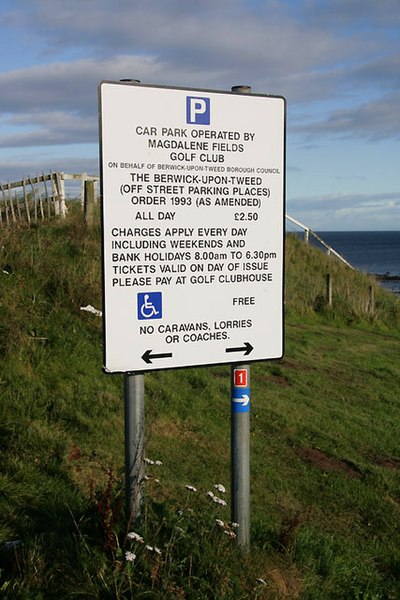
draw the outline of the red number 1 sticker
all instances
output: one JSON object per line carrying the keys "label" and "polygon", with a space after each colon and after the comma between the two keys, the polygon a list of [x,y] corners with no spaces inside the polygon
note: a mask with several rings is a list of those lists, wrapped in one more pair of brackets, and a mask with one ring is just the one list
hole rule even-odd
{"label": "red number 1 sticker", "polygon": [[234,369],[234,386],[237,387],[248,387],[247,380],[247,370],[245,369]]}

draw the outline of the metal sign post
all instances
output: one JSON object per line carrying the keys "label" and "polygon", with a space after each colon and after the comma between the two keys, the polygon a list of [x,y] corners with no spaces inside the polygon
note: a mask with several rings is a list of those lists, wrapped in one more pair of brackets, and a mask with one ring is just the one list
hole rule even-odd
{"label": "metal sign post", "polygon": [[124,376],[124,397],[125,419],[125,491],[126,515],[129,523],[134,520],[140,515],[142,500],[142,488],[144,480],[144,438],[145,434],[144,423],[144,374],[132,374],[126,373]]}
{"label": "metal sign post", "polygon": [[233,522],[238,523],[239,527],[237,531],[237,542],[245,551],[249,551],[250,539],[250,367],[246,365],[233,365],[231,369],[231,518]]}
{"label": "metal sign post", "polygon": [[[231,520],[239,525],[236,538],[238,545],[242,547],[245,552],[249,552],[250,544],[250,365],[232,365],[231,370]],[[251,94],[251,86],[232,86],[232,93]]]}

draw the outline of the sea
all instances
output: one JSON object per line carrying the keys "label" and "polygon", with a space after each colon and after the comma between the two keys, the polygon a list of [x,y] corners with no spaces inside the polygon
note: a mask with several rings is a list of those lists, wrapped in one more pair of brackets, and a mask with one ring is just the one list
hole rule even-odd
{"label": "sea", "polygon": [[[381,286],[400,296],[400,231],[348,231],[339,232],[321,231],[316,234],[348,261],[352,266],[361,271],[371,274],[376,275]],[[313,240],[312,235],[309,240]]]}

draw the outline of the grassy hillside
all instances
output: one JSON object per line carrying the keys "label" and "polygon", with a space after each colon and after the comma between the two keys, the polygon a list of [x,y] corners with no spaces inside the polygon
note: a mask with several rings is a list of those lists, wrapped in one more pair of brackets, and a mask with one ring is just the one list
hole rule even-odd
{"label": "grassy hillside", "polygon": [[[229,366],[150,373],[145,376],[147,457],[163,465],[149,465],[144,515],[135,528],[145,542],[128,539],[123,511],[123,408],[122,377],[102,374],[101,319],[80,309],[88,304],[101,308],[100,262],[98,228],[87,230],[78,211],[72,210],[67,220],[27,229],[1,230],[0,262],[0,598],[72,598],[242,599],[251,598],[350,599],[377,600],[400,598],[400,302],[369,279],[289,235],[286,256],[286,350],[284,360],[252,365],[251,453],[252,550],[249,557],[241,555],[231,537],[232,529],[215,521],[229,522],[230,440],[230,401]],[[227,507],[212,503],[206,494],[217,482],[225,485]],[[326,272],[332,273],[333,306],[324,304]],[[368,307],[370,285],[375,289],[375,309]],[[127,550],[137,555],[134,561],[124,560]]]}

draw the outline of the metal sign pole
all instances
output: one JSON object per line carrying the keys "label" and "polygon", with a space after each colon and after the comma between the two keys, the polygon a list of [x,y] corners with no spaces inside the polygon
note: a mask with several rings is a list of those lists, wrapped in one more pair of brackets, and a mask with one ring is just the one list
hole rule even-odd
{"label": "metal sign pole", "polygon": [[[245,552],[249,552],[250,546],[250,365],[241,364],[231,366],[231,518],[233,522],[238,523],[237,538],[238,545],[242,547]],[[235,93],[251,94],[251,86],[232,86],[231,91]]]}
{"label": "metal sign pole", "polygon": [[126,515],[129,523],[134,520],[140,515],[142,500],[142,489],[144,477],[144,437],[145,433],[144,426],[144,375],[125,373],[124,378],[125,433],[125,463]]}
{"label": "metal sign pole", "polygon": [[231,370],[231,517],[233,522],[238,523],[237,542],[248,553],[250,542],[250,365],[232,365]]}

